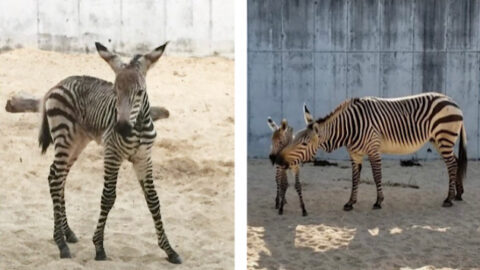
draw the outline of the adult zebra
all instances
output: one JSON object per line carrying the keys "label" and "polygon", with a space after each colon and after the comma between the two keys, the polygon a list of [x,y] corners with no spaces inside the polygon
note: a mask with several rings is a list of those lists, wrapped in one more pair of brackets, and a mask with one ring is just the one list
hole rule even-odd
{"label": "adult zebra", "polygon": [[77,242],[77,238],[68,225],[65,209],[64,191],[65,181],[71,167],[87,144],[93,140],[104,145],[104,184],[100,215],[93,239],[96,251],[96,260],[106,260],[106,254],[103,246],[104,230],[108,214],[115,203],[117,175],[122,161],[126,159],[132,163],[154,221],[159,245],[166,253],[171,263],[181,263],[181,259],[170,245],[164,230],[160,212],[160,205],[154,186],[152,172],[151,150],[156,133],[152,122],[145,80],[146,73],[161,56],[167,44],[162,45],[146,55],[136,55],[128,64],[124,64],[118,56],[99,43],[95,43],[98,53],[110,66],[116,75],[114,84],[100,79],[86,76],[74,76],[66,78],[47,92],[43,100],[42,119],[39,141],[43,154],[52,142],[55,149],[55,155],[48,179],[54,212],[54,239],[59,249],[61,258],[71,258],[67,242],[72,243]]}
{"label": "adult zebra", "polygon": [[[449,97],[439,93],[426,93],[400,98],[381,98],[373,97],[355,98],[345,101],[327,116],[314,121],[305,105],[303,114],[309,123],[302,136],[296,136],[294,141],[277,156],[276,163],[284,167],[295,166],[302,162],[310,160],[315,154],[318,148],[330,152],[345,145],[352,160],[352,190],[350,199],[344,206],[344,211],[352,210],[357,200],[357,191],[363,158],[366,154],[371,164],[373,176],[377,190],[377,199],[372,208],[379,209],[384,198],[381,183],[381,153],[396,154],[408,154],[417,151],[428,141],[433,143],[445,162],[448,170],[449,180],[448,196],[443,203],[444,207],[452,206],[452,199],[462,200],[463,188],[463,178],[466,172],[467,164],[466,145],[467,141],[462,112],[456,103]],[[454,156],[454,143],[460,136],[459,159]]]}
{"label": "adult zebra", "polygon": [[[293,128],[289,126],[287,120],[283,119],[280,128],[269,116],[267,120],[268,125],[272,131],[271,144],[271,151],[269,155],[273,165],[277,154],[293,141],[294,136],[293,133]],[[278,211],[279,215],[283,215],[283,207],[286,202],[285,197],[286,191],[288,187],[287,170],[281,166],[276,165],[276,171],[275,178],[277,191],[276,189],[275,207]],[[308,215],[303,199],[303,198],[299,176],[299,166],[294,165],[289,168],[292,172],[295,178],[295,188],[299,197],[303,217]]]}

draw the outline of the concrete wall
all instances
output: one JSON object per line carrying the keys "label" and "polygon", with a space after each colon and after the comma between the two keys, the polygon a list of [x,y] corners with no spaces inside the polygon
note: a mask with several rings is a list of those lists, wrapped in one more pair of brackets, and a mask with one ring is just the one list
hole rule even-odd
{"label": "concrete wall", "polygon": [[[302,104],[306,101],[316,117],[323,116],[348,97],[372,95],[386,97],[395,97],[430,91],[442,92],[454,98],[463,108],[468,137],[468,152],[470,158],[480,158],[479,138],[480,40],[480,1],[436,0],[359,0],[248,0],[248,157],[264,157],[268,156],[271,133],[265,122],[268,115],[278,122],[285,117],[296,130],[304,127]],[[329,154],[320,153],[321,158],[348,159],[345,149]],[[429,145],[414,156],[418,158],[439,158],[435,150],[428,152]]]}
{"label": "concrete wall", "polygon": [[69,1],[47,0],[1,0],[0,5],[0,48],[6,49],[26,46],[49,50],[66,51],[94,51],[94,41],[100,41],[117,51],[132,54],[139,51],[143,52],[152,49],[166,41],[171,41],[167,53],[198,56],[218,54],[233,57],[234,49],[234,0],[79,0]]}

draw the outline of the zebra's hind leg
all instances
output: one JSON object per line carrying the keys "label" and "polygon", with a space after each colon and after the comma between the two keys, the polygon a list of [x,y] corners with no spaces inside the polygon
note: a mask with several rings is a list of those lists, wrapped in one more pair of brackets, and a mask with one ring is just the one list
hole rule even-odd
{"label": "zebra's hind leg", "polygon": [[[454,200],[459,201],[463,201],[462,197],[463,191],[464,193],[463,186],[463,182],[461,179],[460,181],[457,175],[455,180],[456,182],[455,188],[456,186],[456,194]],[[457,163],[457,167],[459,166],[458,163],[458,159],[456,158]],[[458,169],[457,172],[458,174]]]}
{"label": "zebra's hind leg", "polygon": [[374,205],[373,204],[373,209],[381,209],[381,203],[383,202],[384,198],[381,182],[382,175],[381,172],[381,157],[380,153],[376,152],[370,155],[369,156],[369,160],[371,164],[374,181],[376,185],[377,195],[377,199]]}
{"label": "zebra's hind leg", "polygon": [[[65,182],[68,174],[71,168],[78,157],[90,140],[77,128],[77,133],[73,136],[69,136],[76,139],[71,139],[71,145],[68,149],[63,147],[61,142],[55,149],[55,158],[59,158],[63,159],[62,163],[66,161],[66,168],[63,174],[62,172],[59,177],[63,177]],[[78,242],[78,238],[70,227],[67,220],[65,205],[65,193],[64,189],[65,185],[63,185],[61,191],[61,205],[62,225],[62,229],[67,243],[74,243]],[[65,137],[69,137],[66,133]]]}
{"label": "zebra's hind leg", "polygon": [[[64,190],[64,185],[63,185],[61,193],[61,204],[62,224],[62,230],[64,234],[67,243],[77,243],[78,239],[73,231],[70,227],[67,220],[65,205]],[[69,171],[70,170],[67,170],[67,175]]]}
{"label": "zebra's hind leg", "polygon": [[62,173],[64,174],[65,170],[58,162],[56,159],[50,167],[50,173],[48,178],[50,193],[53,202],[54,218],[54,231],[53,236],[54,240],[58,247],[60,252],[60,258],[71,258],[71,254],[67,244],[65,240],[64,233],[62,229],[62,224],[64,215],[62,213],[62,194],[65,182],[65,177],[62,177]]}
{"label": "zebra's hind leg", "polygon": [[152,172],[153,174],[152,163],[149,155],[147,158],[141,158],[137,160],[133,160],[133,166],[139,182],[142,188],[149,209],[152,215],[155,227],[158,240],[158,244],[161,249],[165,251],[168,257],[167,259],[170,263],[177,264],[181,264],[182,260],[178,254],[171,246],[168,240],[167,236],[165,232],[160,210],[160,204],[154,185]]}
{"label": "zebra's hind leg", "polygon": [[362,167],[361,158],[359,163],[358,160],[353,160],[352,158],[352,185],[351,196],[348,202],[345,204],[343,209],[346,211],[349,211],[353,209],[353,205],[356,203],[357,199],[357,194],[359,181]]}
{"label": "zebra's hind leg", "polygon": [[[454,200],[459,201],[463,201],[462,197],[463,191],[463,184],[460,180],[459,182],[456,178],[456,194]],[[457,165],[458,167],[458,164]]]}
{"label": "zebra's hind leg", "polygon": [[105,154],[104,159],[104,186],[101,199],[101,207],[100,214],[96,229],[93,238],[93,242],[95,246],[96,253],[95,260],[106,260],[106,255],[103,244],[104,240],[104,231],[108,215],[115,202],[116,196],[116,187],[117,181],[118,171],[123,160],[123,158],[119,155],[113,151],[109,151],[108,146],[106,146]]}
{"label": "zebra's hind leg", "polygon": [[303,199],[302,193],[302,189],[299,177],[299,168],[297,167],[293,169],[293,171],[295,175],[295,188],[299,197],[301,209],[302,209],[302,215],[304,216],[308,216]]}
{"label": "zebra's hind leg", "polygon": [[457,172],[457,161],[455,157],[453,151],[453,147],[451,150],[447,150],[443,149],[442,150],[441,154],[447,167],[449,178],[449,185],[447,198],[444,201],[442,206],[445,207],[449,207],[453,206],[452,200],[454,199],[455,195],[456,174]]}

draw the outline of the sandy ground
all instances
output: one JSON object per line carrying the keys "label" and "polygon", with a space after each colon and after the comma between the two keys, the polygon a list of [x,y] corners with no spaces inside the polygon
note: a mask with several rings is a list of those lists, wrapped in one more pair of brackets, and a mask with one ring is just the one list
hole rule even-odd
{"label": "sandy ground", "polygon": [[[49,166],[53,158],[52,148],[42,157],[37,140],[39,114],[9,114],[2,109],[0,113],[0,269],[232,269],[234,261],[234,157],[233,153],[234,127],[233,111],[234,97],[234,62],[223,58],[182,58],[165,56],[154,66],[146,78],[151,104],[163,106],[170,110],[170,118],[156,122],[157,136],[153,152],[155,183],[160,198],[162,215],[170,241],[184,260],[184,265],[174,266],[167,262],[165,253],[158,247],[152,219],[130,164],[125,162],[119,174],[116,204],[110,213],[105,231],[105,247],[109,261],[95,262],[92,238],[100,210],[100,201],[103,185],[102,148],[92,141],[83,152],[67,179],[66,192],[67,213],[70,225],[79,238],[79,243],[69,245],[74,258],[60,261],[58,250],[53,241],[53,212],[47,181]],[[39,97],[60,80],[71,75],[90,75],[113,81],[114,75],[108,65],[95,54],[65,54],[27,49],[0,53],[0,105],[4,106],[8,97],[21,90]]]}
{"label": "sandy ground", "polygon": [[[275,187],[274,178],[274,169],[267,160],[249,160],[248,168],[248,269],[431,269],[480,269],[480,163],[470,161],[463,202],[454,202],[453,208],[442,208],[441,204],[447,193],[448,185],[446,169],[442,161],[421,162],[423,167],[401,167],[398,161],[383,161],[384,202],[381,210],[371,210],[376,198],[375,186],[367,183],[360,184],[357,204],[352,212],[344,212],[342,208],[349,198],[351,185],[351,171],[349,162],[340,161],[337,167],[317,167],[307,164],[301,169],[301,178],[308,217],[302,217],[297,195],[293,185],[293,177],[289,176],[290,187],[287,192],[287,203],[283,216],[279,216],[274,208]],[[365,160],[361,179],[372,183],[371,168]],[[393,183],[408,185],[418,185],[418,189],[392,186]]]}

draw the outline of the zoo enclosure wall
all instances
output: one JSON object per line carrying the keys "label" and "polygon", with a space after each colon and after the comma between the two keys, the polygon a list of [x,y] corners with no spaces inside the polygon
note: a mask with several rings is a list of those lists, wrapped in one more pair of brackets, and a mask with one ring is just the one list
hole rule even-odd
{"label": "zoo enclosure wall", "polygon": [[22,47],[29,47],[66,52],[95,52],[94,42],[99,41],[118,52],[129,54],[146,52],[162,44],[166,41],[170,41],[169,48],[167,54],[198,56],[220,55],[232,58],[234,53],[234,0],[181,0],[144,0],[140,1],[120,0],[82,0],[66,1],[44,0],[1,0],[0,5],[0,51]]}
{"label": "zoo enclosure wall", "polygon": [[[248,158],[264,158],[268,156],[271,132],[266,123],[268,115],[278,122],[285,117],[296,131],[305,127],[302,106],[305,101],[315,117],[323,116],[332,110],[343,100],[350,97],[372,96],[395,97],[431,91],[441,92],[454,98],[463,110],[468,139],[468,158],[480,158],[479,138],[480,44],[480,1],[428,0],[408,0],[404,1],[386,0],[367,0],[363,1],[343,0],[318,1],[302,0],[248,0]],[[428,144],[412,157],[426,159],[440,158],[434,149]],[[319,153],[319,158],[349,159],[345,148],[329,154]],[[401,156],[387,156],[391,158],[406,158]]]}

